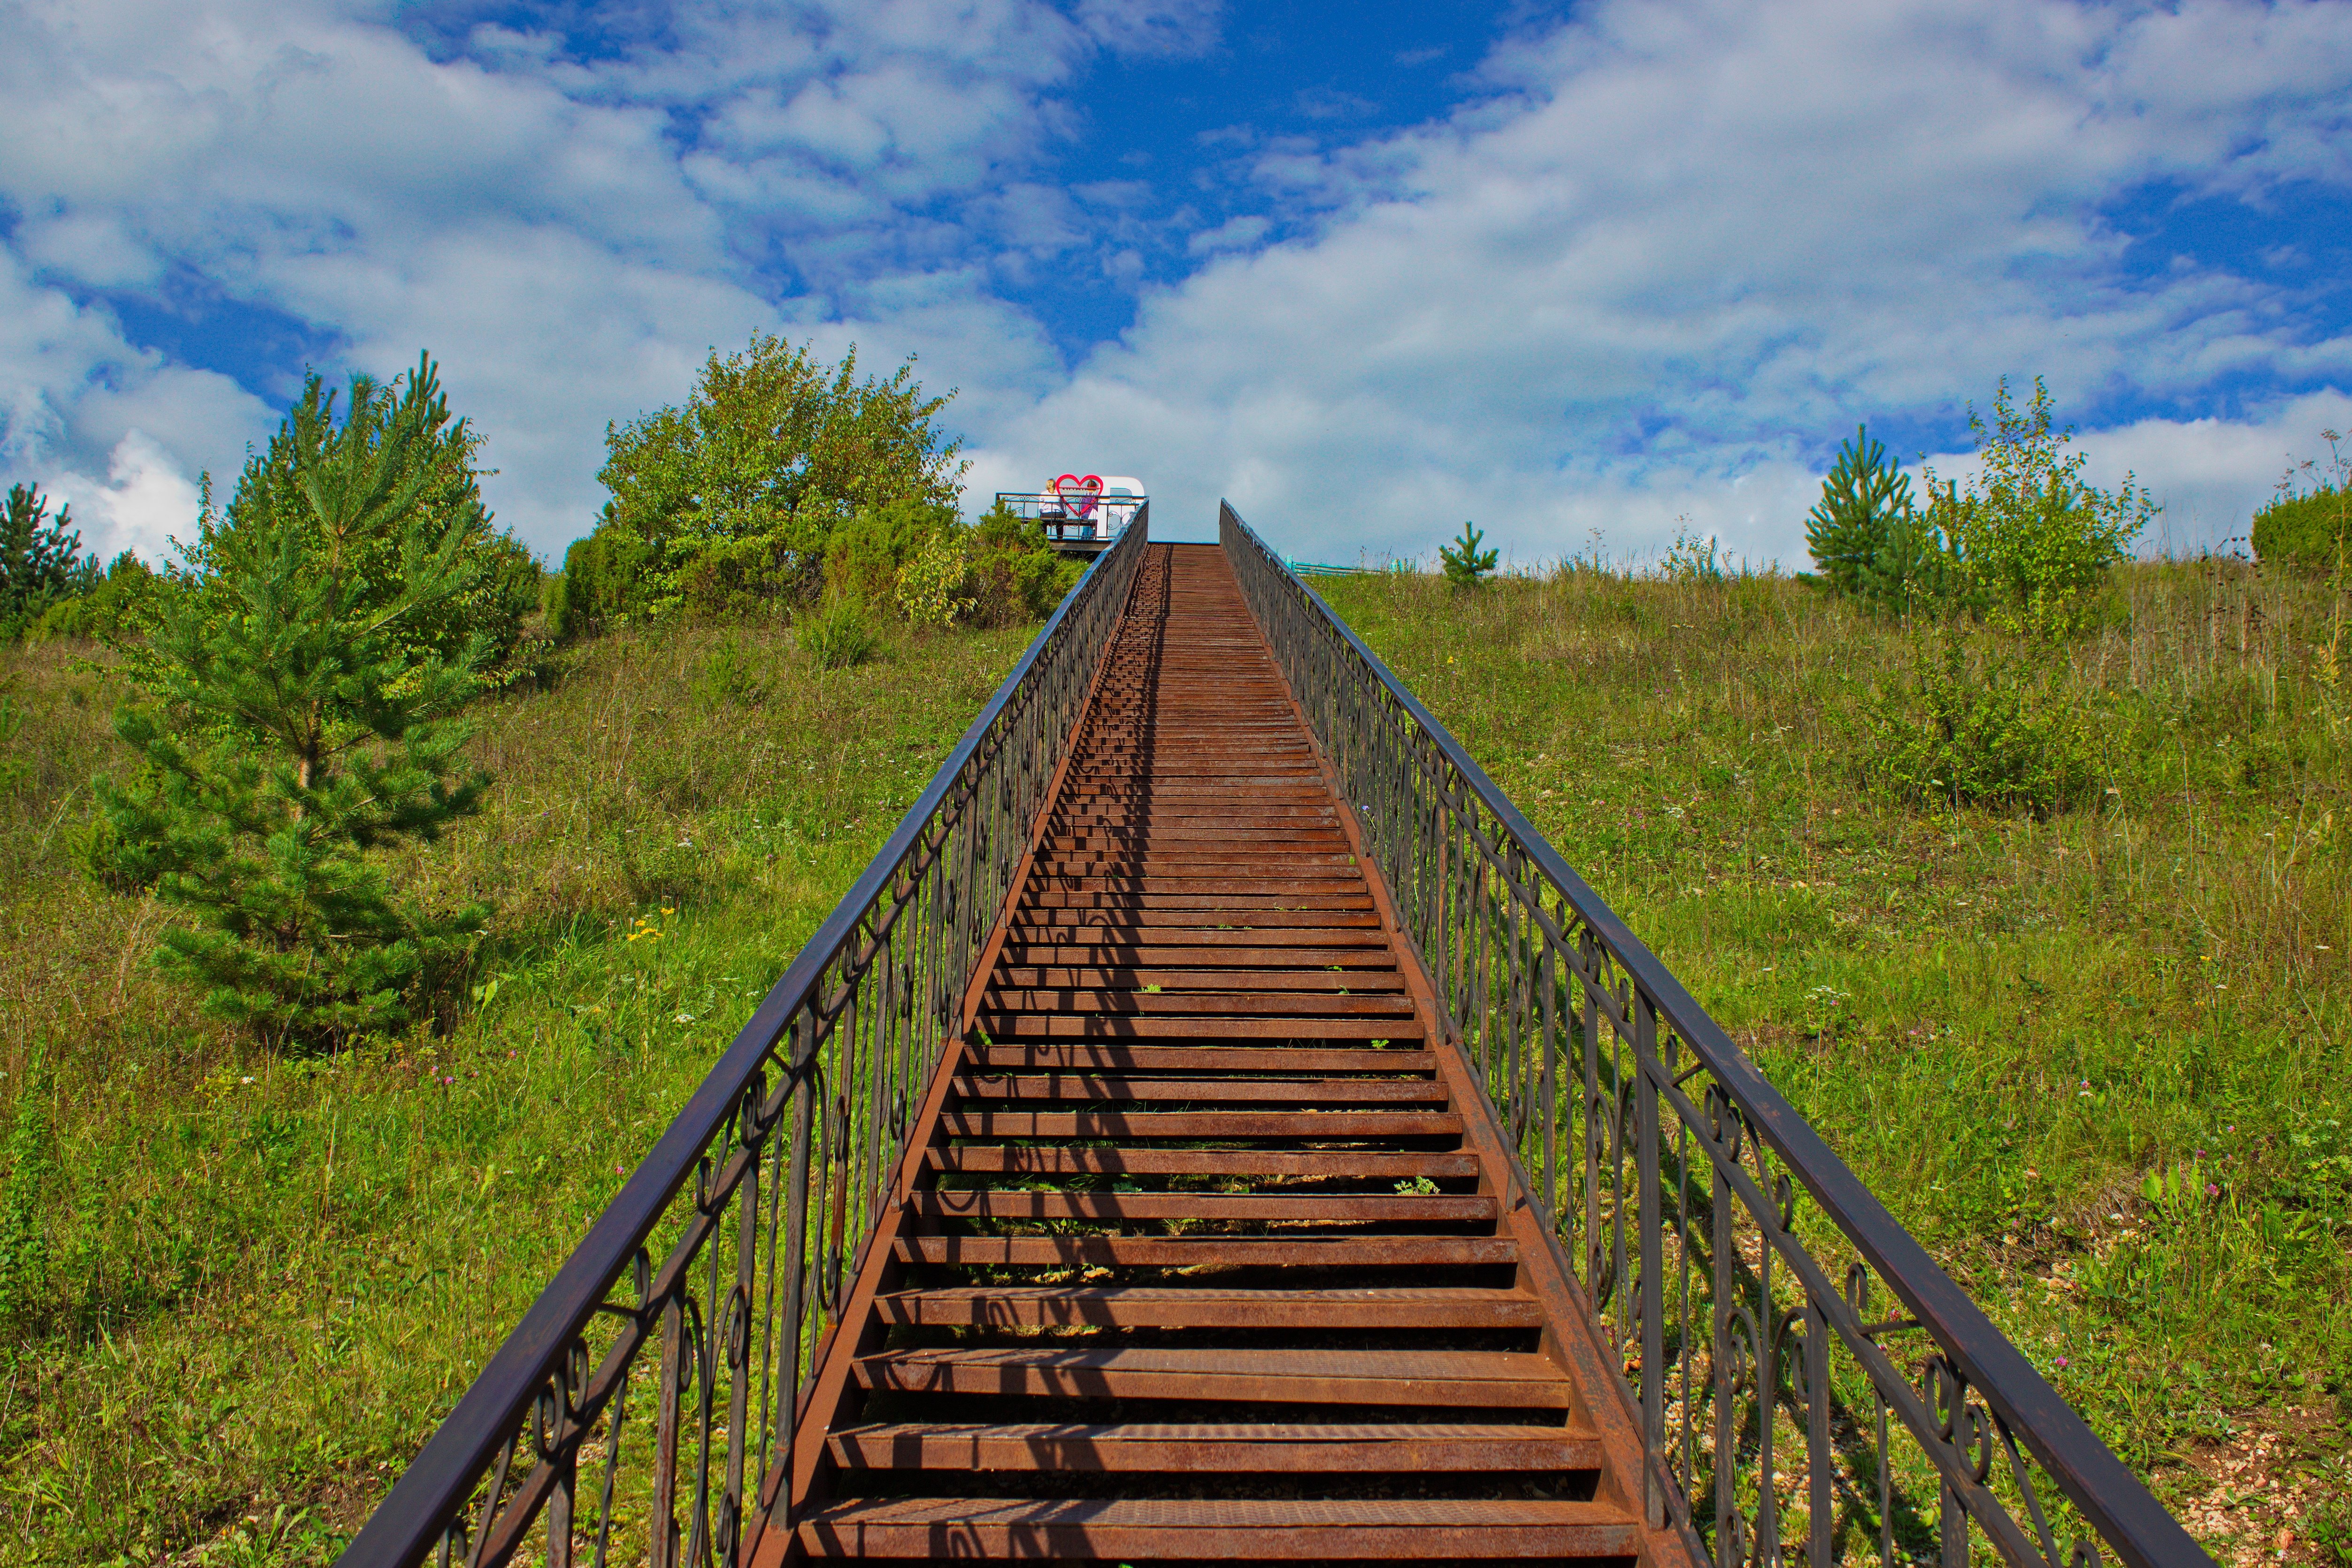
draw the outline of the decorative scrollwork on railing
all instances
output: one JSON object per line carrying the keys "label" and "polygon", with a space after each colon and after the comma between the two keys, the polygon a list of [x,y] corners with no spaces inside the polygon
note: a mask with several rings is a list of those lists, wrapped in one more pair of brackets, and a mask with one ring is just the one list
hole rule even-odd
{"label": "decorative scrollwork on railing", "polygon": [[[1778,1091],[1369,648],[1226,507],[1220,537],[1247,600],[1360,824],[1367,850],[1473,1071],[1516,1147],[1517,1180],[1558,1241],[1560,1267],[1583,1290],[1664,1492],[1654,1503],[1717,1568],[1763,1568],[1800,1556],[1811,1568],[1846,1562],[1870,1532],[1883,1568],[1935,1556],[1944,1568],[1963,1568],[1978,1547],[2020,1568],[2085,1568],[2109,1552],[2132,1568],[2207,1568],[2210,1559],[1885,1211]],[[2068,1563],[2059,1561],[2052,1507],[2084,1531]],[[1873,1291],[1883,1284],[1900,1308],[1874,1321]]]}
{"label": "decorative scrollwork on railing", "polygon": [[[1066,747],[1149,541],[1139,515],[1065,600],[850,892],[786,973],[345,1552],[345,1565],[500,1567],[528,1552],[557,1568],[624,1562],[677,1568],[746,1561],[766,1531],[788,1524],[796,1482],[816,1447],[802,1440],[815,1375],[893,1194],[908,1134],[943,1051],[960,1035],[970,977],[1008,900],[1055,767]],[[584,1497],[578,1484],[583,1462],[597,1467]]]}

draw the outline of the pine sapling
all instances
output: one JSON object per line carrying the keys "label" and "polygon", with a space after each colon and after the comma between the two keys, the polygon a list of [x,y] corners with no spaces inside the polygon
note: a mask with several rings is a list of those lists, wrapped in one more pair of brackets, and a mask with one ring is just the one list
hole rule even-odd
{"label": "pine sapling", "polygon": [[1462,533],[1449,545],[1440,545],[1440,556],[1446,580],[1457,589],[1475,588],[1496,569],[1498,560],[1498,549],[1479,550],[1484,533],[1465,520]]}
{"label": "pine sapling", "polygon": [[324,1045],[359,1031],[396,1029],[416,1016],[431,973],[457,960],[488,911],[478,904],[436,915],[394,889],[384,852],[404,842],[427,842],[478,808],[488,779],[460,761],[468,730],[455,715],[480,688],[483,637],[449,649],[415,634],[468,590],[481,571],[478,492],[461,494],[456,510],[424,503],[446,489],[418,451],[448,417],[428,359],[398,392],[355,377],[343,423],[314,380],[289,416],[269,460],[249,463],[226,514],[202,519],[190,590],[176,596],[132,671],[147,700],[117,714],[117,733],[142,756],[146,788],[102,787],[110,872],[145,884],[194,919],[164,933],[157,962],[205,988],[205,1009],[271,1037]]}
{"label": "pine sapling", "polygon": [[1858,426],[1855,437],[1842,445],[1836,464],[1824,481],[1822,496],[1809,514],[1805,534],[1810,553],[1830,587],[1842,595],[1861,592],[1864,574],[1874,566],[1890,533],[1913,512],[1908,479],[1890,458],[1883,443],[1869,438],[1865,426]]}

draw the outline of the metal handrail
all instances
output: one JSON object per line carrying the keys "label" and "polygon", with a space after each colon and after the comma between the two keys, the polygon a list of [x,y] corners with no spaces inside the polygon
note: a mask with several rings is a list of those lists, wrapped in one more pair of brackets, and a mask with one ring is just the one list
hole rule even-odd
{"label": "metal handrail", "polygon": [[[1404,925],[1517,1152],[1515,1170],[1626,1366],[1623,1393],[1648,1449],[1647,1511],[1687,1529],[1722,1568],[1781,1560],[1782,1481],[1803,1470],[1804,1553],[1816,1568],[1834,1563],[1837,1510],[1874,1512],[1884,1563],[1933,1549],[1946,1568],[1968,1564],[1971,1527],[2019,1568],[2085,1568],[2107,1551],[2133,1568],[2210,1568],[2210,1558],[1890,1213],[1391,670],[1231,508],[1221,503],[1220,542],[1351,805]],[[2090,1528],[2065,1555],[2025,1453]],[[1872,1279],[1883,1281],[1904,1310],[1870,1321]],[[1852,1253],[1843,1259],[1813,1215],[1798,1215],[1797,1187]],[[1913,1333],[1916,1371],[1917,1386],[1897,1367],[1895,1345]],[[1889,1448],[1890,1411],[1916,1448]],[[1776,1469],[1776,1438],[1803,1459]],[[1913,1489],[1936,1492],[1932,1523]]]}
{"label": "metal handrail", "polygon": [[[667,1568],[736,1560],[742,1546],[789,1508],[793,1439],[824,1334],[835,1324],[940,1052],[959,1037],[961,999],[995,922],[1148,542],[1148,516],[1139,515],[1058,606],[868,867],[769,993],[682,1110],[340,1557],[344,1568],[405,1568],[429,1559],[482,1568],[506,1563],[543,1524],[550,1563],[604,1564],[616,1552]],[[629,1424],[633,1394],[656,1401],[651,1432]]]}

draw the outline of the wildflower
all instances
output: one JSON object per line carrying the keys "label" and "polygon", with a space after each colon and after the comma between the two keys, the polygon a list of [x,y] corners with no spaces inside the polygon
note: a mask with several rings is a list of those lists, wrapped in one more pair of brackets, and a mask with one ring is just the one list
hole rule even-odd
{"label": "wildflower", "polygon": [[2061,1369],[2065,1368],[2069,1363],[2068,1357],[2061,1356],[2056,1359],[2055,1365]]}
{"label": "wildflower", "polygon": [[2218,1197],[2220,1190],[2217,1184],[2208,1184],[2206,1189],[2206,1194],[2210,1197]]}

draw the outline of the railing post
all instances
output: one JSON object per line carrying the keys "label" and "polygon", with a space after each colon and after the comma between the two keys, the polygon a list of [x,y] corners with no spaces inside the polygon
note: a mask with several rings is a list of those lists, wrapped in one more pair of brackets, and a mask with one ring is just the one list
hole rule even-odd
{"label": "railing post", "polygon": [[1940,1480],[1939,1556],[1940,1568],[1969,1568],[1970,1559],[1968,1516],[1965,1506],[1958,1491],[1948,1480]]}
{"label": "railing post", "polygon": [[[1738,1560],[1737,1381],[1733,1304],[1736,1299],[1734,1194],[1719,1160],[1710,1158],[1711,1187],[1712,1320],[1712,1372],[1715,1437],[1712,1461],[1715,1522],[1714,1548],[1717,1568],[1743,1568]],[[1723,1120],[1714,1131],[1737,1155],[1737,1111],[1718,1096],[1709,1109]]]}
{"label": "railing post", "polygon": [[1832,1351],[1828,1318],[1817,1303],[1805,1310],[1806,1383],[1805,1404],[1807,1423],[1809,1526],[1807,1556],[1810,1568],[1834,1568],[1832,1468],[1834,1461],[1831,1432],[1830,1363]]}
{"label": "railing post", "polygon": [[1644,1518],[1652,1528],[1661,1527],[1664,1517],[1664,1498],[1654,1465],[1647,1460],[1664,1451],[1663,1318],[1664,1302],[1659,1125],[1657,1025],[1656,1010],[1647,995],[1635,993],[1638,1152],[1637,1160],[1640,1190],[1641,1276],[1637,1289],[1641,1371],[1640,1389],[1645,1455],[1643,1469]]}

